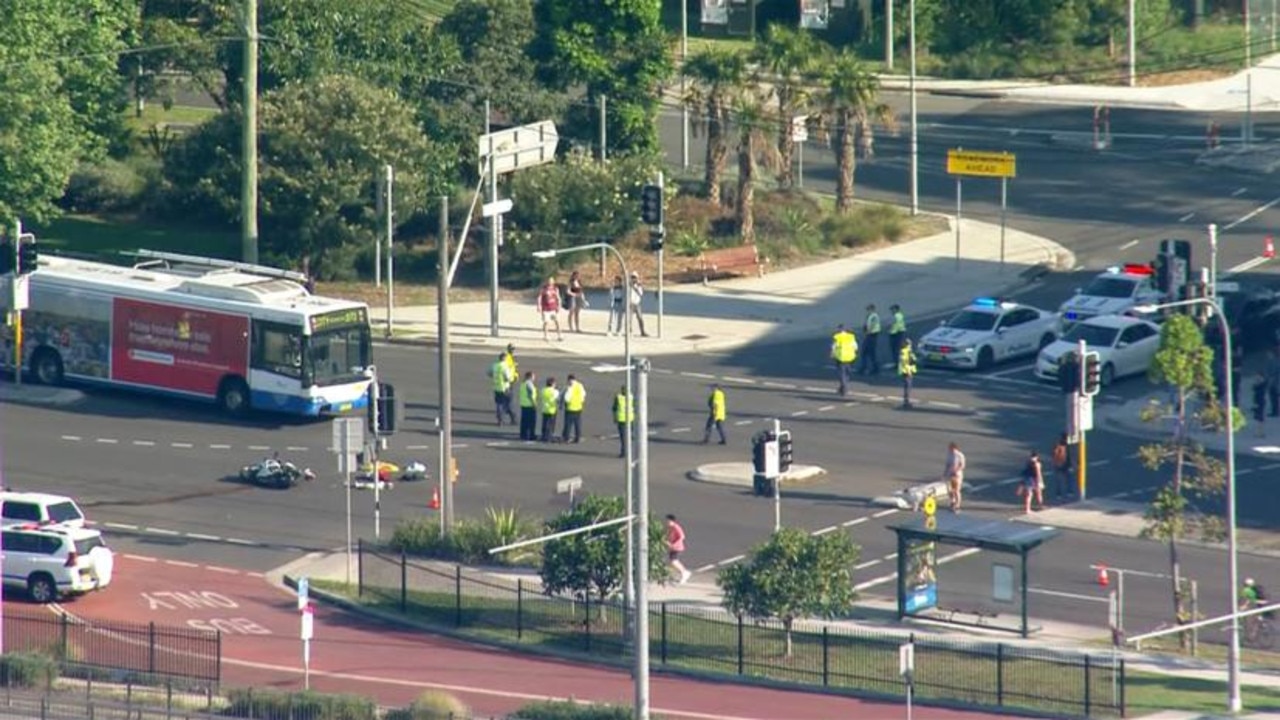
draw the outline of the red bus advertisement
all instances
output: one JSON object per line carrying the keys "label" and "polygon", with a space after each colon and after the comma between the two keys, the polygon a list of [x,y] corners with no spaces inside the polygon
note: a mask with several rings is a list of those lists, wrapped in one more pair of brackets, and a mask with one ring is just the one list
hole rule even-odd
{"label": "red bus advertisement", "polygon": [[111,380],[139,384],[210,397],[216,397],[220,381],[229,374],[247,377],[249,361],[249,317],[151,303],[118,297],[113,299],[111,358]]}

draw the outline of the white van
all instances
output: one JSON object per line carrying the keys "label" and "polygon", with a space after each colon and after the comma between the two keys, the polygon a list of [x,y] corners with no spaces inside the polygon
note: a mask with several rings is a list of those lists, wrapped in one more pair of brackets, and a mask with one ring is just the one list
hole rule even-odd
{"label": "white van", "polygon": [[7,527],[17,524],[58,524],[82,529],[85,525],[85,516],[74,500],[66,496],[44,493],[32,492],[0,491],[0,525]]}

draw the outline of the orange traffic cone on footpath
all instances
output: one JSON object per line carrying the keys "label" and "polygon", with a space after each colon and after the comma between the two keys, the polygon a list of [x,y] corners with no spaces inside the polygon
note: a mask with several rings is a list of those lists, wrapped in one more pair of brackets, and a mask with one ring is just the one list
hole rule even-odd
{"label": "orange traffic cone on footpath", "polygon": [[1271,259],[1275,257],[1275,248],[1273,236],[1269,234],[1265,236],[1263,252],[1262,254],[1264,258]]}
{"label": "orange traffic cone on footpath", "polygon": [[438,486],[432,488],[432,495],[427,507],[431,510],[439,510],[441,507],[440,495]]}
{"label": "orange traffic cone on footpath", "polygon": [[1109,587],[1109,576],[1107,567],[1104,565],[1097,565],[1098,569],[1097,582],[1100,587]]}

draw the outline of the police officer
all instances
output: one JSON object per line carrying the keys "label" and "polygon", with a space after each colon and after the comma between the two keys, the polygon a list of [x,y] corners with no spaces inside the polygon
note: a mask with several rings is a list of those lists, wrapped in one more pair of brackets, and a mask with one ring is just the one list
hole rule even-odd
{"label": "police officer", "polygon": [[718,384],[714,384],[707,401],[708,409],[708,415],[704,431],[703,445],[709,443],[713,426],[718,431],[721,445],[727,444],[723,423],[727,418],[725,393]]}
{"label": "police officer", "polygon": [[504,413],[512,424],[516,423],[512,407],[511,390],[517,379],[512,369],[506,362],[507,354],[503,352],[489,370],[493,385],[495,411],[498,426],[502,426]]}
{"label": "police officer", "polygon": [[910,338],[904,338],[899,351],[897,361],[897,370],[903,385],[903,408],[911,408],[912,404],[910,396],[913,379],[917,371],[917,359],[913,350]]}
{"label": "police officer", "polygon": [[625,457],[627,445],[629,441],[631,426],[635,418],[634,398],[629,395],[624,384],[619,389],[614,399],[612,408],[620,442],[619,458]]}
{"label": "police officer", "polygon": [[865,374],[878,375],[880,371],[878,360],[878,341],[881,330],[881,322],[874,303],[867,306],[863,329],[863,341],[861,361],[859,367],[859,374]]}
{"label": "police officer", "polygon": [[891,319],[891,324],[889,330],[889,338],[892,357],[898,358],[907,330],[905,316],[899,305],[895,304],[890,307]]}
{"label": "police officer", "polygon": [[849,330],[842,324],[837,327],[832,339],[831,357],[836,366],[839,381],[838,390],[839,395],[843,396],[847,395],[847,386],[849,374],[857,355],[857,342],[855,334]]}
{"label": "police officer", "polygon": [[561,440],[566,443],[570,442],[579,443],[581,436],[581,416],[584,408],[586,396],[585,387],[576,378],[575,374],[570,374],[567,379],[563,397],[565,417]]}
{"label": "police officer", "polygon": [[542,414],[541,441],[545,443],[554,442],[557,417],[562,392],[557,388],[555,377],[549,377],[541,392],[540,409]]}
{"label": "police officer", "polygon": [[518,364],[514,356],[514,345],[509,343],[503,356],[504,363],[510,368],[511,376],[517,380],[520,376],[518,370]]}
{"label": "police officer", "polygon": [[538,392],[535,373],[531,371],[525,373],[523,382],[520,387],[520,405],[521,409],[520,428],[520,439],[530,441],[537,440],[537,410]]}

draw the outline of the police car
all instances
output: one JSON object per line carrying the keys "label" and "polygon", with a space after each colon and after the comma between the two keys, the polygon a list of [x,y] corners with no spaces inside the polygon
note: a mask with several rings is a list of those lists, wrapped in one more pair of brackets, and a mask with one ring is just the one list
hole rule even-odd
{"label": "police car", "polygon": [[1153,268],[1143,264],[1127,264],[1120,267],[1113,267],[1098,275],[1061,306],[1059,312],[1061,323],[1059,330],[1064,333],[1075,324],[1092,317],[1124,314],[1138,305],[1163,302],[1164,294],[1157,288]]}
{"label": "police car", "polygon": [[1029,306],[992,298],[979,298],[920,339],[917,355],[921,363],[937,366],[984,370],[997,362],[1021,356],[1033,355],[1056,339],[1057,318],[1053,313]]}

